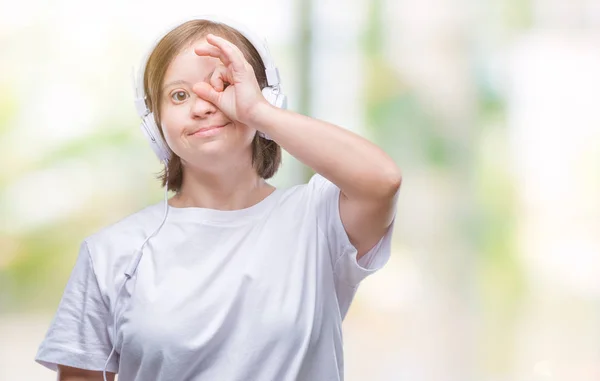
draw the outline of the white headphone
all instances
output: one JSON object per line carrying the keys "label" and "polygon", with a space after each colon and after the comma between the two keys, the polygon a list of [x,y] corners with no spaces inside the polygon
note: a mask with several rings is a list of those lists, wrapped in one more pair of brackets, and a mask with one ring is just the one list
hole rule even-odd
{"label": "white headphone", "polygon": [[[262,89],[262,93],[269,103],[279,108],[287,108],[287,96],[282,92],[280,75],[269,52],[265,39],[261,38],[243,25],[235,21],[219,16],[207,15],[188,18],[179,22],[166,33],[162,34],[158,40],[154,43],[146,56],[144,56],[136,77],[135,70],[132,72],[135,95],[135,106],[138,114],[142,119],[140,127],[158,158],[163,162],[167,164],[171,157],[171,151],[163,138],[157,125],[153,114],[148,108],[146,102],[147,96],[144,91],[144,86],[143,82],[145,69],[150,55],[158,43],[165,35],[176,27],[186,22],[194,20],[205,20],[226,25],[235,29],[243,35],[252,44],[259,54],[265,67],[267,82],[267,86]],[[264,138],[271,139],[262,133],[258,133]]]}

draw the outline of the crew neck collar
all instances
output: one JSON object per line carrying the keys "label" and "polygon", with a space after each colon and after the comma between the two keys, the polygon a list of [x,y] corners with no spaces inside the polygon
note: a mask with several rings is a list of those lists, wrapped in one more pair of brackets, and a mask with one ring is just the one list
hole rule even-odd
{"label": "crew neck collar", "polygon": [[[224,210],[196,207],[178,207],[168,206],[168,212],[167,221],[181,221],[227,223],[242,223],[245,221],[252,220],[261,216],[273,206],[281,192],[281,190],[277,188],[259,202],[247,208],[232,210]],[[161,208],[163,214],[165,205],[164,200],[157,204],[157,208]]]}

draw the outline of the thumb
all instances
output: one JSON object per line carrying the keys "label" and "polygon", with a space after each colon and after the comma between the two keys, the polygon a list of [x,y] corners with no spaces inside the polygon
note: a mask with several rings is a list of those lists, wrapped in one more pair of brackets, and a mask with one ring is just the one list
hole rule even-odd
{"label": "thumb", "polygon": [[199,82],[194,85],[192,89],[199,97],[208,102],[212,103],[217,106],[219,102],[220,98],[220,94],[209,84],[205,82]]}

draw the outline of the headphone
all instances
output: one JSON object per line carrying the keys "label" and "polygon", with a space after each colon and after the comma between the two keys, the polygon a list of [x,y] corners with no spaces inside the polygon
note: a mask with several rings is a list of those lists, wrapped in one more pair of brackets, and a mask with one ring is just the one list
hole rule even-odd
{"label": "headphone", "polygon": [[[265,67],[267,84],[261,91],[263,95],[269,103],[279,108],[287,109],[287,97],[281,90],[281,81],[278,70],[271,57],[265,40],[259,37],[244,26],[234,21],[220,17],[207,15],[188,18],[180,22],[163,34],[153,45],[149,52],[144,56],[136,77],[134,68],[132,72],[133,85],[135,93],[135,105],[137,113],[142,119],[140,127],[158,158],[164,163],[168,179],[168,163],[172,154],[170,149],[160,133],[159,129],[155,122],[154,114],[150,111],[146,104],[147,96],[144,91],[143,80],[148,59],[159,41],[169,32],[186,22],[196,20],[205,20],[226,25],[237,30],[252,44],[259,54]],[[156,235],[165,223],[169,211],[168,198],[168,184],[165,184],[164,196],[165,211],[161,224],[147,237],[140,247],[134,253],[124,273],[124,278],[116,294],[113,313],[113,342],[112,349],[105,363],[103,371],[103,380],[107,381],[106,372],[109,362],[116,349],[117,335],[117,323],[118,301],[122,290],[135,273],[143,255],[143,249],[149,239]],[[259,132],[261,137],[271,140],[268,136],[263,133]]]}
{"label": "headphone", "polygon": [[[263,88],[261,92],[267,101],[274,106],[285,109],[287,108],[287,96],[282,92],[281,85],[281,79],[277,68],[274,63],[265,40],[249,30],[247,27],[237,22],[220,16],[208,15],[191,17],[176,25],[176,28],[186,22],[196,20],[204,20],[225,25],[231,27],[239,32],[249,41],[258,52],[265,67],[267,82],[267,86]],[[170,28],[168,32],[163,34],[144,57],[140,66],[136,77],[134,69],[132,73],[135,96],[135,106],[138,114],[142,119],[140,127],[145,136],[148,140],[154,152],[161,161],[167,164],[171,157],[172,153],[162,136],[158,127],[155,121],[154,114],[150,111],[146,102],[147,98],[144,89],[144,73],[149,57],[160,40],[167,34],[175,28]],[[266,134],[259,132],[260,137],[271,140]]]}

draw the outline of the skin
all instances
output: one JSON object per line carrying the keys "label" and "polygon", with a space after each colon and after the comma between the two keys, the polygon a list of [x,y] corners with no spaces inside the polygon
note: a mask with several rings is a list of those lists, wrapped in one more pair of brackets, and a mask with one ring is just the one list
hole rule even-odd
{"label": "skin", "polygon": [[[225,106],[223,102],[231,102],[233,99],[224,99],[221,103],[222,109],[194,93],[194,85],[198,83],[211,83],[222,91],[225,67],[218,58],[196,55],[193,44],[177,55],[167,69],[164,80],[161,106],[161,120],[166,141],[174,153],[181,158],[184,172],[184,181],[180,192],[169,200],[169,204],[174,207],[201,207],[222,210],[233,210],[245,208],[255,204],[270,194],[275,189],[258,176],[252,165],[252,157],[251,142],[257,130],[238,120],[234,105]],[[190,136],[197,128],[226,125],[210,136]],[[206,40],[200,40],[195,45],[207,44]]]}
{"label": "skin", "polygon": [[[390,157],[378,147],[362,137],[336,125],[271,106],[263,96],[251,66],[237,47],[225,39],[209,34],[206,38],[195,42],[175,57],[166,72],[161,110],[163,129],[167,144],[182,160],[184,175],[181,191],[168,201],[171,207],[200,207],[221,210],[234,210],[248,207],[260,202],[275,189],[258,176],[251,163],[251,142],[257,131],[264,132],[293,156],[335,184],[341,189],[339,209],[342,222],[351,242],[357,249],[357,260],[369,251],[387,231],[395,214],[395,201],[398,195],[402,177],[399,169]],[[101,372],[59,366],[59,381],[90,381],[103,380]],[[192,135],[196,130],[211,126],[224,126],[199,135]],[[114,380],[114,373],[107,373],[107,380]]]}
{"label": "skin", "polygon": [[[58,365],[58,373],[57,380],[62,381],[104,381],[103,375],[103,371],[92,371],[69,367],[62,365]],[[107,372],[107,381],[114,381],[115,377],[115,373]]]}
{"label": "skin", "polygon": [[[222,38],[210,34],[195,46],[195,53],[200,57],[212,57],[220,60],[221,64],[208,81],[197,82],[192,89],[198,98],[211,103],[227,117],[240,122],[252,131],[257,130],[265,133],[296,158],[338,186],[341,190],[340,213],[343,224],[351,242],[358,250],[357,259],[359,259],[380,240],[389,227],[395,214],[395,200],[398,195],[402,177],[399,169],[392,159],[377,146],[356,134],[338,126],[286,110],[279,109],[269,104],[262,95],[252,68],[236,45]],[[222,172],[221,177],[225,178],[229,175]],[[231,85],[225,87],[224,82]],[[198,196],[197,201],[203,202]]]}

